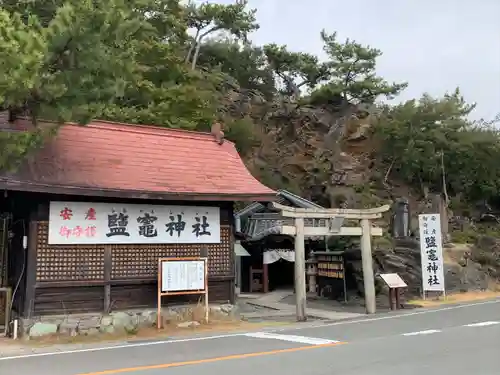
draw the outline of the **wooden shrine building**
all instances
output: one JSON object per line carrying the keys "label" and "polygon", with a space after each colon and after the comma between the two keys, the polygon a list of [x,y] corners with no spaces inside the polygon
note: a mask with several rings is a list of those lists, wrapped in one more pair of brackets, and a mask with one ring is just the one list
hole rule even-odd
{"label": "wooden shrine building", "polygon": [[[293,287],[294,273],[294,238],[284,230],[287,220],[265,203],[254,202],[235,214],[236,230],[244,240],[241,241],[242,245],[249,252],[250,256],[240,258],[241,263],[236,266],[240,269],[238,283],[242,292],[266,292],[278,288],[288,288]],[[284,190],[279,190],[273,202],[292,207],[322,209],[322,207],[310,201]],[[322,251],[324,247],[324,237],[310,238],[306,241],[306,251],[310,251],[314,247],[319,246]],[[289,219],[287,224],[292,224],[294,219]]]}
{"label": "wooden shrine building", "polygon": [[[209,300],[214,301],[233,301],[235,285],[233,201],[267,202],[275,199],[276,193],[251,176],[231,142],[216,140],[212,134],[97,121],[86,126],[67,124],[60,128],[57,136],[46,144],[14,172],[0,176],[0,217],[6,230],[0,232],[2,285],[13,290],[13,310],[21,317],[116,310],[154,306],[156,302],[157,259],[163,257],[199,256],[202,248],[209,248]],[[10,128],[26,129],[29,124],[27,120],[17,120]]]}

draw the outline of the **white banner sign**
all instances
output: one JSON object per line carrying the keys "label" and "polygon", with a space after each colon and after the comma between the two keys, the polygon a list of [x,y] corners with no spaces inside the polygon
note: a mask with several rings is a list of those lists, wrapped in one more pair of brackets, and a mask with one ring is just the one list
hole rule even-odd
{"label": "white banner sign", "polygon": [[183,244],[196,243],[201,244],[220,243],[220,211],[219,207],[167,206],[77,202],[51,202],[49,218],[49,244]]}
{"label": "white banner sign", "polygon": [[419,219],[420,242],[421,254],[422,277],[423,289],[425,291],[445,291],[444,267],[441,230],[440,218],[440,214],[420,214]]}
{"label": "white banner sign", "polygon": [[205,260],[190,260],[182,261],[173,260],[171,261],[163,261],[161,264],[161,292],[164,293],[172,292],[205,290]]}

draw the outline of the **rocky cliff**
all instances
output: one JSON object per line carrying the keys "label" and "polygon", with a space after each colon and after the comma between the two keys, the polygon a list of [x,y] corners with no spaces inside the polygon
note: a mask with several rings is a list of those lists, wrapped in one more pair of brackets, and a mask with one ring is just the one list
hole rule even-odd
{"label": "rocky cliff", "polygon": [[[317,108],[288,106],[288,111],[280,110],[268,115],[266,125],[262,130],[258,144],[247,157],[247,163],[254,174],[272,187],[290,190],[325,207],[369,208],[392,203],[399,197],[405,197],[409,200],[412,217],[411,228],[414,234],[418,230],[417,214],[435,209],[435,196],[419,189],[390,179],[390,165],[385,164],[377,157],[378,146],[372,131],[372,113],[350,106],[342,109],[327,107]],[[472,227],[474,235],[460,243],[464,232],[464,225],[455,226],[456,217],[448,209],[453,237],[458,237],[458,241],[446,243],[444,251],[446,282],[447,291],[451,293],[471,290],[493,288],[500,279],[500,241],[494,237],[482,235]],[[418,296],[421,292],[421,272],[419,243],[417,239],[393,240],[389,234],[390,214],[375,224],[384,228],[385,237],[374,240],[374,265],[376,274],[398,272],[409,285],[408,295]],[[360,252],[354,244],[347,257],[355,289],[363,290]],[[379,284],[378,291],[383,291]]]}

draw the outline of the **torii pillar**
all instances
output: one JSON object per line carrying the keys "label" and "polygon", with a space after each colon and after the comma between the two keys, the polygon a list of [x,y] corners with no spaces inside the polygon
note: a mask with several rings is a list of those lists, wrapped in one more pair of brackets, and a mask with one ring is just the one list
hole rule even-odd
{"label": "torii pillar", "polygon": [[[382,236],[381,228],[371,227],[371,220],[382,218],[383,213],[389,211],[390,205],[385,205],[377,208],[367,209],[339,209],[293,208],[276,203],[272,203],[274,209],[281,211],[282,216],[288,218],[294,218],[294,227],[290,228],[283,226],[284,232],[295,236],[295,285],[297,316],[297,321],[305,321],[307,317],[306,312],[306,291],[305,268],[305,248],[304,239],[308,236],[360,236],[362,263],[366,312],[370,314],[376,313],[375,285],[372,256],[371,235]],[[359,220],[360,224],[358,227],[342,227],[342,220],[338,221],[332,220],[336,218]],[[309,219],[324,219],[325,226],[306,226],[305,221]]]}

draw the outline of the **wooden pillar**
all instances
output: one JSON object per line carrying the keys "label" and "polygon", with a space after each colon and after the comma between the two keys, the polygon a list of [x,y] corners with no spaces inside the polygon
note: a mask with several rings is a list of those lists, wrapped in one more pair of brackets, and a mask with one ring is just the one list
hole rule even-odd
{"label": "wooden pillar", "polygon": [[34,309],[36,289],[36,278],[37,256],[38,221],[30,220],[28,234],[28,244],[27,249],[23,249],[26,258],[25,271],[25,289],[23,314],[27,319],[31,318]]}
{"label": "wooden pillar", "polygon": [[364,286],[365,305],[367,314],[374,314],[376,311],[375,288],[375,282],[374,277],[372,256],[371,241],[371,227],[369,219],[362,219],[361,222],[362,233],[361,240],[361,245],[362,263]]}
{"label": "wooden pillar", "polygon": [[105,315],[111,313],[111,283],[112,261],[112,250],[110,245],[104,245],[104,279],[105,283],[104,288],[104,306],[103,306]]}
{"label": "wooden pillar", "polygon": [[235,256],[235,274],[236,278],[235,283],[235,294],[238,295],[241,293],[242,281],[242,257],[238,256]]}
{"label": "wooden pillar", "polygon": [[307,321],[306,310],[306,297],[305,252],[304,218],[295,218],[296,235],[295,238],[295,285],[296,307],[296,311],[297,321]]}
{"label": "wooden pillar", "polygon": [[269,269],[268,264],[264,264],[263,262],[263,273],[262,277],[263,287],[263,293],[268,293],[269,291]]}

